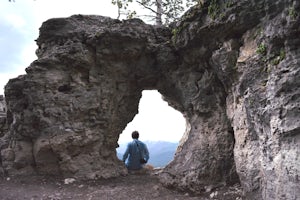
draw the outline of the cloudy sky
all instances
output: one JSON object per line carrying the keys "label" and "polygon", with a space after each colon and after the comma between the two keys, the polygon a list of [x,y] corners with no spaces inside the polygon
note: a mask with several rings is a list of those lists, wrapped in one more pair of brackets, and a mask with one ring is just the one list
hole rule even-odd
{"label": "cloudy sky", "polygon": [[34,41],[38,36],[39,32],[39,28],[43,22],[50,18],[59,17],[67,17],[76,14],[96,14],[115,18],[117,15],[117,8],[111,4],[109,0],[28,0],[15,0],[15,2],[10,2],[7,0],[1,0],[0,3],[0,77],[0,94],[4,94],[3,90],[4,86],[10,78],[13,78],[25,73],[25,68],[28,67],[31,62],[36,59],[35,53],[36,45]]}
{"label": "cloudy sky", "polygon": [[[25,69],[30,63],[36,59],[35,51],[37,47],[34,41],[38,36],[39,32],[39,28],[43,22],[50,18],[59,17],[68,17],[74,14],[93,14],[107,16],[117,18],[117,8],[111,4],[111,0],[21,0],[15,0],[15,2],[10,2],[7,0],[1,0],[0,3],[0,94],[4,94],[3,88],[9,79],[17,77],[18,75],[25,74]],[[140,102],[139,114],[134,119],[127,127],[121,135],[120,139],[120,143],[126,142],[131,140],[131,133],[134,129],[140,131],[142,140],[161,140],[178,142],[182,136],[185,130],[185,121],[182,114],[170,107],[161,99],[161,95],[156,91],[145,91]]]}

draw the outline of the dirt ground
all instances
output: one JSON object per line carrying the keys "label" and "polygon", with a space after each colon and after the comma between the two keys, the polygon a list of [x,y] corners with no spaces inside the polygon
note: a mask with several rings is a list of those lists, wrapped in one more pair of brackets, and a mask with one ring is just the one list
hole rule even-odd
{"label": "dirt ground", "polygon": [[[0,200],[66,200],[70,199],[75,200],[124,200],[128,199],[133,200],[204,200],[211,199],[234,200],[242,200],[241,196],[242,192],[241,188],[237,185],[229,188],[225,188],[211,191],[199,196],[168,189],[164,187],[160,184],[156,175],[152,174],[131,174],[127,176],[104,180],[80,181],[69,179],[65,179],[58,177],[50,177],[38,176],[6,177],[0,179]],[[65,181],[69,181],[68,185]]]}

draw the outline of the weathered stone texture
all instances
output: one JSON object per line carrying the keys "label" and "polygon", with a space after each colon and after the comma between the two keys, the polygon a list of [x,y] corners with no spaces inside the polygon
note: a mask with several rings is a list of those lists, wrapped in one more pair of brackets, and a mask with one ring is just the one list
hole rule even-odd
{"label": "weathered stone texture", "polygon": [[[44,23],[40,30],[40,36],[37,41],[38,47],[37,54],[39,59],[35,61],[26,69],[27,75],[10,81],[6,87],[7,105],[13,119],[7,118],[11,127],[9,135],[16,145],[12,147],[15,154],[17,145],[34,153],[26,155],[28,159],[13,160],[22,169],[31,166],[40,173],[58,173],[85,178],[109,177],[125,174],[126,170],[116,156],[115,149],[117,145],[118,136],[137,112],[138,104],[142,89],[159,78],[156,73],[159,66],[155,62],[155,54],[157,47],[165,36],[164,29],[156,28],[145,24],[139,20],[133,20],[121,23],[120,21],[102,17],[77,15],[67,19],[52,19]],[[7,167],[8,172],[14,168]],[[31,163],[21,162],[26,160]],[[147,78],[143,74],[148,74]]]}
{"label": "weathered stone texture", "polygon": [[[223,91],[212,93],[221,97],[222,92],[226,93],[226,103],[227,115],[233,129],[235,139],[234,156],[237,172],[246,195],[250,199],[298,199],[300,194],[299,177],[300,164],[299,155],[300,112],[299,89],[299,41],[299,16],[291,13],[299,8],[299,2],[287,1],[240,1],[229,5],[220,6],[219,17],[214,20],[210,20],[205,6],[210,7],[211,3],[206,3],[200,12],[196,7],[189,11],[178,24],[174,35],[175,47],[183,62],[185,67],[197,66],[193,72],[193,76],[202,68],[212,71],[223,84]],[[207,131],[205,124],[202,120],[190,125],[188,140],[194,141],[183,143],[190,147],[187,154],[179,152],[172,163],[165,168],[165,177],[162,181],[175,187],[190,188],[198,187],[205,178],[196,177],[201,174],[202,163],[211,163],[215,150],[211,152],[208,147],[203,153],[196,152],[207,144],[217,146],[208,140],[213,136],[213,128],[209,128],[209,136],[203,137],[201,133]],[[208,100],[202,108],[198,106],[198,111],[208,109],[210,105],[217,105],[204,94],[200,92],[202,100],[197,99],[194,103],[198,104],[202,101]],[[215,115],[210,119],[215,119],[214,128],[218,127],[222,119],[215,117],[222,115],[222,109],[213,108],[220,115]],[[194,154],[200,162],[197,167],[198,173],[194,173],[195,162],[189,163],[192,159]],[[188,89],[193,88],[193,79],[188,78]],[[199,130],[197,134],[198,139],[192,134],[195,127]],[[210,82],[206,80],[199,85],[203,86]],[[225,127],[224,124],[222,134],[226,135]],[[209,121],[210,116],[205,116],[204,120]],[[199,112],[197,118],[203,118]],[[193,142],[200,145],[193,147]],[[187,181],[186,177],[194,177]],[[224,152],[230,148],[223,148]],[[206,188],[209,181],[205,181]],[[214,89],[217,81],[214,80]],[[212,87],[207,91],[213,91]],[[218,141],[215,137],[212,141]],[[231,174],[224,172],[227,176]],[[189,77],[192,74],[185,74]],[[203,161],[209,157],[208,161]],[[181,171],[181,167],[186,169]]]}
{"label": "weathered stone texture", "polygon": [[2,137],[7,129],[6,124],[6,106],[5,99],[3,95],[0,95],[0,132],[1,130],[0,135],[0,137]]}
{"label": "weathered stone texture", "polygon": [[139,100],[144,89],[157,89],[171,106],[182,112],[187,121],[187,129],[181,141],[173,161],[163,169],[159,179],[164,185],[198,193],[241,181],[247,199],[286,199],[295,200],[300,198],[300,186],[299,182],[300,170],[299,148],[300,118],[300,70],[299,66],[300,56],[300,26],[299,14],[300,6],[298,1],[254,0],[235,1],[204,1],[203,6],[196,6],[187,12],[178,23],[169,28],[147,25],[138,19],[120,21],[98,16],[88,16],[76,15],[69,18],[49,20],[42,25],[37,43],[39,47],[37,51],[38,59],[27,68],[27,74],[11,80],[6,86],[7,118],[8,131],[2,138],[1,148],[2,166],[8,174],[29,173],[59,174],[91,179],[119,176],[127,173],[123,164],[116,158],[116,151],[118,136],[137,112]]}

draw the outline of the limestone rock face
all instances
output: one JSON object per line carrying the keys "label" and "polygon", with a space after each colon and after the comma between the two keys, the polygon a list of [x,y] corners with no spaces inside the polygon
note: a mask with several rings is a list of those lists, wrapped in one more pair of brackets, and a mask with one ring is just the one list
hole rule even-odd
{"label": "limestone rock face", "polygon": [[[122,175],[127,173],[121,161],[117,159],[115,150],[119,134],[133,118],[137,112],[138,104],[143,89],[156,83],[159,78],[157,71],[161,67],[157,63],[156,55],[161,43],[170,37],[168,29],[155,28],[138,20],[123,22],[98,16],[85,16],[77,15],[67,19],[51,19],[42,25],[37,43],[39,47],[37,51],[38,59],[26,69],[27,75],[11,80],[6,87],[7,107],[12,116],[7,116],[10,128],[10,139],[14,144],[11,150],[15,155],[13,163],[5,167],[9,173],[32,172],[62,174],[66,176],[74,176],[82,178],[105,178]],[[7,160],[8,155],[3,152],[2,159]]]}
{"label": "limestone rock face", "polygon": [[1,138],[4,134],[4,131],[7,129],[3,127],[7,126],[6,125],[6,105],[5,100],[3,95],[0,95],[0,128],[1,126],[0,131],[1,131],[0,136]]}
{"label": "limestone rock face", "polygon": [[[0,95],[0,150],[6,148],[5,146],[4,146],[6,142],[5,141],[5,135],[8,130],[7,124],[6,121],[6,106],[5,99],[3,95]],[[2,166],[2,162],[1,155],[0,156],[0,176],[3,176],[4,174],[4,170]]]}
{"label": "limestone rock face", "polygon": [[168,103],[183,114],[187,122],[187,128],[178,148],[173,161],[165,167],[160,175],[161,182],[166,186],[199,193],[241,181],[247,199],[298,199],[300,192],[299,178],[300,174],[299,144],[300,122],[300,89],[299,15],[296,11],[300,9],[299,2],[291,1],[268,0],[264,1],[254,0],[233,1],[205,1],[189,10],[179,22],[167,28],[148,25],[137,19],[120,21],[98,16],[88,16],[76,15],[69,18],[52,19],[45,22],[40,29],[37,52],[38,58],[26,70],[27,74],[9,81],[5,89],[5,96],[7,104],[7,124],[8,130],[2,138],[1,156],[2,166],[8,174],[40,173],[61,175],[88,179],[113,177],[127,174],[125,167],[116,157],[116,149],[119,135],[138,111],[138,102],[144,89],[157,89]]}

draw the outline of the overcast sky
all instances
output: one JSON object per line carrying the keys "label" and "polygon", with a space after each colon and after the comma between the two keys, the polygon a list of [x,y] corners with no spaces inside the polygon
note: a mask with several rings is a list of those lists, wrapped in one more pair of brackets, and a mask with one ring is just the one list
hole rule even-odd
{"label": "overcast sky", "polygon": [[34,41],[38,36],[39,32],[39,28],[43,22],[50,18],[59,17],[68,17],[74,14],[96,14],[105,16],[109,16],[113,18],[117,16],[117,8],[111,4],[109,0],[28,0],[15,0],[15,2],[10,2],[7,0],[1,0],[0,3],[0,77],[0,94],[4,94],[3,90],[4,86],[10,78],[13,78],[25,73],[25,68],[28,67],[31,62],[36,59],[35,52],[37,47]]}
{"label": "overcast sky", "polygon": [[136,115],[132,122],[128,124],[126,128],[120,137],[120,143],[130,141],[132,131],[137,130],[140,132],[140,140],[158,140],[175,142],[179,142],[184,133],[185,129],[186,122],[181,113],[172,108],[173,107],[168,106],[167,102],[163,101],[159,92],[155,91],[143,91],[139,106],[139,114]]}
{"label": "overcast sky", "polygon": [[[61,17],[68,17],[74,14],[93,14],[117,18],[117,8],[111,4],[111,0],[15,0],[15,2],[8,2],[8,0],[1,0],[0,3],[0,94],[4,94],[4,86],[9,79],[17,77],[18,75],[25,74],[25,68],[29,66],[31,62],[36,59],[35,51],[37,47],[34,40],[38,38],[39,28],[43,22],[50,18]],[[128,124],[126,130],[121,134],[120,143],[126,142],[131,140],[131,132],[135,130],[140,131],[142,140],[161,140],[178,142],[182,136],[185,130],[185,121],[182,114],[170,107],[161,99],[161,95],[156,91],[149,92],[144,92],[140,105],[139,113],[135,118],[132,123]]]}

